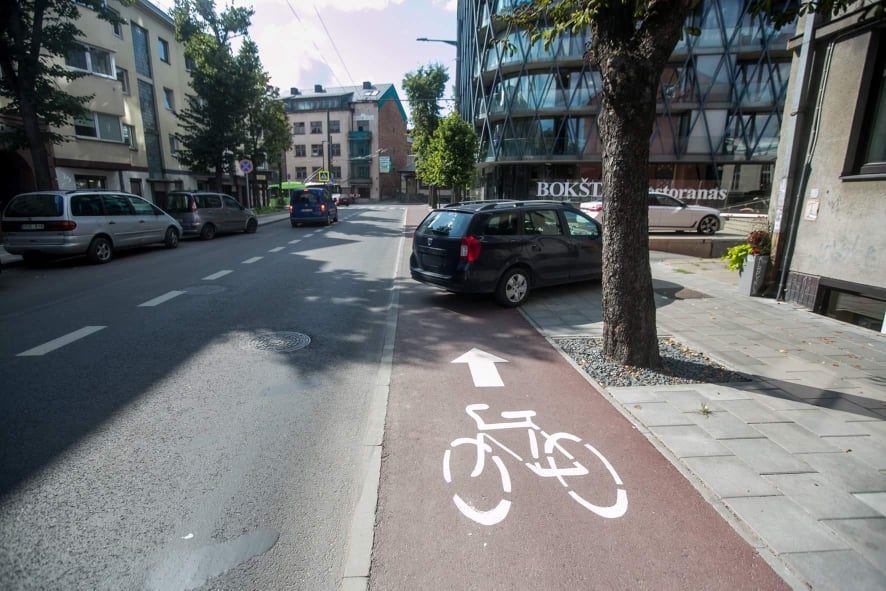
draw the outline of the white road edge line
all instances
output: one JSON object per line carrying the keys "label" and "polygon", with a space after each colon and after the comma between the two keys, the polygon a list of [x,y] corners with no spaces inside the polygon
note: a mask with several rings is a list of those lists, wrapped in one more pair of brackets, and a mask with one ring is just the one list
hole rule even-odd
{"label": "white road edge line", "polygon": [[405,230],[407,213],[404,209],[400,227],[404,232],[400,239],[394,264],[391,295],[385,328],[383,349],[376,381],[369,403],[368,423],[363,446],[367,449],[362,489],[353,514],[348,536],[348,550],[342,582],[342,590],[368,588],[377,504],[381,472],[381,455],[391,378],[399,311],[399,269],[406,237]]}
{"label": "white road edge line", "polygon": [[106,326],[87,326],[38,346],[18,354],[17,356],[41,356],[106,328]]}
{"label": "white road edge line", "polygon": [[284,249],[284,247],[280,246],[282,247],[277,247],[273,248],[268,251],[270,253],[275,253],[280,251]]}
{"label": "white road edge line", "polygon": [[185,293],[184,291],[178,291],[175,290],[167,292],[167,293],[142,303],[137,307],[154,307],[159,305],[165,302],[181,295]]}
{"label": "white road edge line", "polygon": [[251,264],[256,262],[262,259],[264,257],[260,256],[256,256],[258,257],[253,257],[249,259],[242,261],[241,265],[242,264]]}
{"label": "white road edge line", "polygon": [[209,281],[215,280],[232,273],[232,270],[223,270],[205,277],[202,279]]}

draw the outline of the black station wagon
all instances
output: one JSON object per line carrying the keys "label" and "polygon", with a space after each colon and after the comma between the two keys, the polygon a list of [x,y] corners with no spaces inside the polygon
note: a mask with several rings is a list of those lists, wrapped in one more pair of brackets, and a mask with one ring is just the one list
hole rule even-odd
{"label": "black station wagon", "polygon": [[430,212],[415,231],[410,262],[411,276],[415,280],[456,292],[475,293],[494,293],[500,304],[510,307],[518,306],[526,300],[532,288],[601,278],[602,269],[602,230],[597,222],[568,203],[541,201],[483,201],[460,203]]}

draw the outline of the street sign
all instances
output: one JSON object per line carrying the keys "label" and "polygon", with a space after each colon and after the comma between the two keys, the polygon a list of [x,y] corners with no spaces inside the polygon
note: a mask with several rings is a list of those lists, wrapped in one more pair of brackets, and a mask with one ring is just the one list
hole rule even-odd
{"label": "street sign", "polygon": [[391,156],[379,156],[379,173],[391,173]]}
{"label": "street sign", "polygon": [[247,174],[253,171],[253,164],[251,160],[247,159],[244,159],[239,161],[238,165],[241,172]]}

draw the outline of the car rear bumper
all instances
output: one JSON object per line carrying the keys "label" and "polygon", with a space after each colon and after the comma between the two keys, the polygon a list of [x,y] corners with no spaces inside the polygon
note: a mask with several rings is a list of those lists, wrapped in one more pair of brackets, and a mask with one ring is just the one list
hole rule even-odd
{"label": "car rear bumper", "polygon": [[430,272],[410,264],[410,269],[413,280],[445,289],[449,291],[464,293],[490,293],[495,291],[495,285],[478,282],[472,278],[469,269],[461,269],[452,275],[446,275]]}
{"label": "car rear bumper", "polygon": [[33,235],[20,236],[13,234],[7,234],[3,241],[3,247],[9,254],[20,255],[25,254],[72,255],[86,252],[91,238],[90,236],[70,236],[41,238]]}

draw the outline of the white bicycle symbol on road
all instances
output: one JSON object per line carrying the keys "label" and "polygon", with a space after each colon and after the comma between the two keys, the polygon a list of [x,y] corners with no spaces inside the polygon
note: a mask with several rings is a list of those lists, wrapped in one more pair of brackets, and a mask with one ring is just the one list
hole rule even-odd
{"label": "white bicycle symbol on road", "polygon": [[[509,473],[500,456],[495,453],[492,444],[522,463],[537,476],[544,478],[556,478],[564,488],[571,489],[565,477],[580,477],[589,474],[589,470],[577,460],[560,442],[565,441],[582,444],[581,438],[566,432],[548,434],[532,421],[536,411],[507,411],[500,413],[503,419],[515,419],[511,422],[487,423],[477,413],[489,409],[488,404],[470,404],[464,411],[477,422],[478,433],[474,438],[464,437],[453,440],[443,456],[443,469],[444,479],[447,484],[452,484],[451,456],[454,449],[466,444],[476,447],[476,461],[470,476],[474,479],[483,473],[488,454],[499,471],[503,495],[511,493],[511,482]],[[581,496],[574,490],[568,490],[569,496],[586,509],[604,518],[613,519],[621,517],[626,513],[628,506],[627,494],[623,487],[623,482],[609,461],[597,449],[585,442],[582,447],[590,451],[593,456],[603,464],[617,487],[616,500],[611,506],[595,505]],[[465,516],[482,525],[494,525],[505,519],[510,509],[511,501],[503,497],[493,509],[485,510],[478,509],[465,502],[457,493],[453,495],[454,504]],[[527,428],[530,452],[533,461],[526,461],[518,454],[498,441],[486,432],[496,430],[518,429]],[[562,454],[569,465],[562,467],[558,465],[555,453]],[[543,449],[539,448],[539,435],[543,442]],[[544,461],[539,461],[541,450],[544,455]]]}

